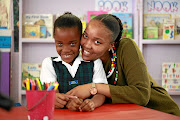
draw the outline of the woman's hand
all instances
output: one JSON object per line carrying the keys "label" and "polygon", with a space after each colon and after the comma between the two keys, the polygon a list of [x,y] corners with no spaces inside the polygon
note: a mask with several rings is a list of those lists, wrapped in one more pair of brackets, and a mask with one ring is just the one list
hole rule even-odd
{"label": "woman's hand", "polygon": [[83,99],[77,98],[72,98],[74,99],[70,99],[67,104],[66,106],[69,110],[74,111],[79,111],[79,106],[83,103]]}
{"label": "woman's hand", "polygon": [[64,108],[64,107],[67,103],[67,101],[71,98],[78,98],[75,96],[68,95],[61,93],[56,93],[55,100],[55,108]]}
{"label": "woman's hand", "polygon": [[90,112],[94,110],[95,108],[95,104],[93,100],[91,99],[88,99],[84,100],[84,102],[79,106],[79,110],[85,112]]}
{"label": "woman's hand", "polygon": [[89,97],[90,97],[91,94],[90,93],[91,83],[88,84],[80,85],[72,89],[65,94],[70,95],[77,96],[79,98],[85,99]]}

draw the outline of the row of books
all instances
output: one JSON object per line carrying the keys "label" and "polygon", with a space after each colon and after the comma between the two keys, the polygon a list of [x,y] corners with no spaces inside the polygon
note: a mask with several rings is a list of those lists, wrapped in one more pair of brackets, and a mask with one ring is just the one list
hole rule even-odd
{"label": "row of books", "polygon": [[52,38],[53,32],[53,15],[51,14],[24,14],[23,17],[23,37],[28,38]]}
{"label": "row of books", "polygon": [[[176,63],[172,62],[173,63],[167,62],[169,63],[162,63],[162,87],[166,89],[168,91],[180,91],[180,63]],[[41,64],[39,63],[23,63],[22,66],[22,89],[25,90],[24,81],[26,81],[27,77],[29,79],[35,80],[33,79],[40,79]]]}
{"label": "row of books", "polygon": [[180,15],[161,14],[144,14],[143,34],[143,38],[146,39],[156,39],[173,40],[179,40],[180,38]]}
{"label": "row of books", "polygon": [[[23,17],[23,37],[26,38],[52,38],[53,36],[53,15],[51,14],[24,14]],[[123,37],[133,38],[133,17],[132,13],[113,13],[111,14],[115,15],[121,19],[123,26]],[[83,18],[83,19],[80,17],[81,20],[83,25],[83,31],[85,30],[87,22],[89,22],[91,19],[100,14],[107,14],[107,12],[99,11],[88,11],[87,14],[87,21],[86,18]],[[60,16],[58,13],[56,16],[56,18]]]}

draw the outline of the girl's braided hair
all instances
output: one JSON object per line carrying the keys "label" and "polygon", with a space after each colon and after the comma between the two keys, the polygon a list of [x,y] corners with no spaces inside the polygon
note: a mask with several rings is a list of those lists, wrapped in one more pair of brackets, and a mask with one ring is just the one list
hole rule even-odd
{"label": "girl's braided hair", "polygon": [[59,17],[55,20],[54,25],[53,34],[55,34],[55,29],[58,28],[68,28],[66,27],[70,28],[73,27],[77,27],[79,31],[80,37],[82,34],[82,23],[80,19],[71,13],[69,12],[65,12],[64,14]]}

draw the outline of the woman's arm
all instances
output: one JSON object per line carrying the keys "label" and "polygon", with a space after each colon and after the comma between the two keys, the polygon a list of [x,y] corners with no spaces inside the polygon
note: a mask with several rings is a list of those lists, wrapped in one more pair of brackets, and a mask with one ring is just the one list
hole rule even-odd
{"label": "woman's arm", "polygon": [[[89,84],[80,85],[72,89],[65,94],[76,96],[80,98],[85,99],[91,96],[90,90],[91,88],[91,83],[87,83]],[[108,84],[98,83],[94,83],[96,84],[97,92],[98,93],[110,98],[111,98],[109,86]]]}

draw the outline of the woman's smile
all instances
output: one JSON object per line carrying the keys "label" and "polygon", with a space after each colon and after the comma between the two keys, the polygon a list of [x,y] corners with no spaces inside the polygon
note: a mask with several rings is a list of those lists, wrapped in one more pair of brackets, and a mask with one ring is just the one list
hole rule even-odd
{"label": "woman's smile", "polygon": [[83,55],[87,55],[86,56],[91,54],[89,51],[83,50]]}

